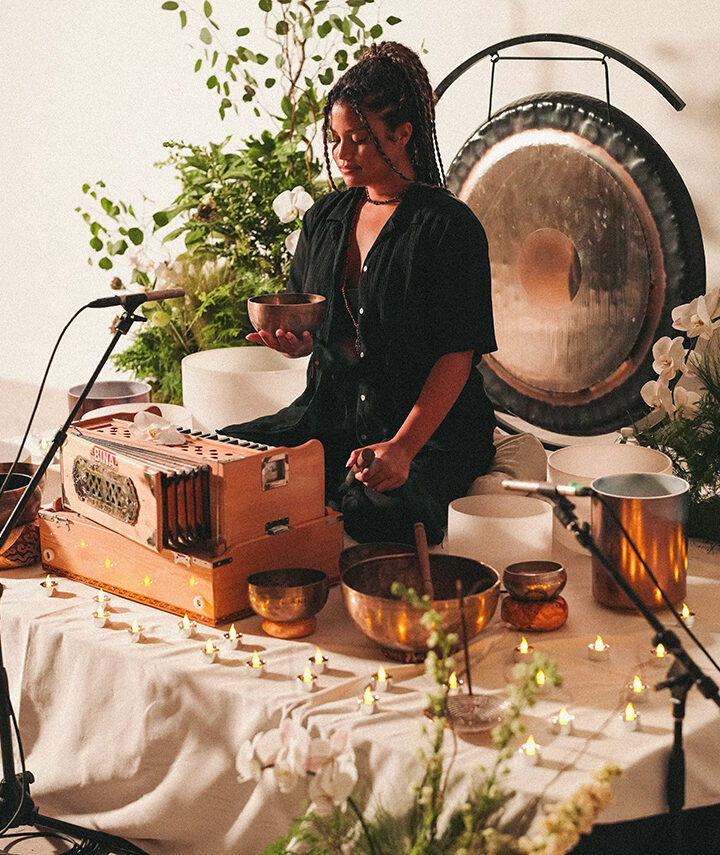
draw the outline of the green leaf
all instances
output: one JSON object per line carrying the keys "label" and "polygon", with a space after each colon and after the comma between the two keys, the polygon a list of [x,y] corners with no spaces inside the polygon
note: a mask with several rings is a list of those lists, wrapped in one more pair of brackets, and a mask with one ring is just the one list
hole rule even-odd
{"label": "green leaf", "polygon": [[258,5],[261,10],[267,13],[271,11],[272,5],[272,0],[259,0]]}
{"label": "green leaf", "polygon": [[216,49],[213,53],[211,63],[211,67],[215,66],[217,62],[218,56],[219,55],[217,50]]}
{"label": "green leaf", "polygon": [[111,260],[106,255],[98,261],[98,265],[101,269],[108,270],[112,268],[113,264]]}
{"label": "green leaf", "polygon": [[172,11],[178,9],[179,4],[173,0],[166,0],[166,2],[163,2],[161,6],[162,9]]}
{"label": "green leaf", "polygon": [[201,41],[206,44],[212,44],[212,35],[207,27],[203,27],[200,32],[199,36]]}
{"label": "green leaf", "polygon": [[161,227],[165,226],[169,221],[168,214],[164,211],[159,211],[153,214],[153,219],[157,227]]}
{"label": "green leaf", "polygon": [[185,28],[187,24],[187,13],[183,10],[182,9],[179,13],[180,18],[181,28]]}
{"label": "green leaf", "polygon": [[87,194],[90,188],[90,185],[86,183],[82,185],[82,192],[86,194]]}
{"label": "green leaf", "polygon": [[317,29],[317,33],[320,38],[324,38],[328,36],[332,29],[332,24],[328,21],[324,21],[319,25]]}
{"label": "green leaf", "polygon": [[239,28],[236,32],[237,37],[243,37],[249,34],[250,30],[250,28],[246,27],[241,27],[243,28]]}
{"label": "green leaf", "polygon": [[96,251],[101,251],[103,247],[103,241],[96,236],[89,241],[89,245]]}
{"label": "green leaf", "polygon": [[142,230],[136,227],[133,227],[128,230],[127,234],[133,244],[137,246],[141,244],[144,238],[144,235]]}
{"label": "green leaf", "polygon": [[206,17],[209,18],[211,17],[213,9],[211,3],[206,0],[205,1],[203,6],[203,10]]}
{"label": "green leaf", "polygon": [[126,250],[128,246],[127,242],[124,240],[120,240],[115,242],[109,242],[107,246],[107,250],[109,255],[122,255]]}
{"label": "green leaf", "polygon": [[200,57],[196,62],[194,68],[194,72],[198,72],[202,66],[202,60]]}
{"label": "green leaf", "polygon": [[370,28],[369,33],[372,38],[375,39],[382,35],[383,29],[379,23]]}
{"label": "green leaf", "polygon": [[343,23],[341,18],[336,14],[331,14],[329,17],[329,21],[332,27],[333,26],[342,32]]}
{"label": "green leaf", "polygon": [[275,64],[276,68],[280,69],[283,67],[284,63],[284,58],[282,54],[277,54],[275,58]]}
{"label": "green leaf", "polygon": [[329,85],[332,83],[334,76],[332,68],[328,68],[323,72],[318,75],[318,78],[323,85]]}
{"label": "green leaf", "polygon": [[[321,11],[323,11],[327,6],[330,0],[318,0],[313,9],[313,12],[316,14]],[[353,5],[350,2],[349,5]]]}
{"label": "green leaf", "polygon": [[259,53],[255,55],[255,62],[258,64],[263,65],[268,62],[268,57],[265,55]]}
{"label": "green leaf", "polygon": [[395,25],[401,22],[401,19],[394,16],[389,16],[386,20],[389,25]]}
{"label": "green leaf", "polygon": [[286,35],[289,31],[289,26],[287,22],[283,20],[276,22],[275,31],[278,35]]}
{"label": "green leaf", "polygon": [[266,78],[264,82],[265,87],[268,89],[272,88],[275,84],[277,79],[273,78]]}

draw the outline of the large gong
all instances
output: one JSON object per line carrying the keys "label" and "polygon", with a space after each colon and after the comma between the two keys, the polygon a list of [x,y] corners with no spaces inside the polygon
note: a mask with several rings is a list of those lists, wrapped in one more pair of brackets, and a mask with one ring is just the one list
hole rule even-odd
{"label": "large gong", "polygon": [[488,236],[493,285],[493,302],[498,351],[484,358],[482,369],[488,392],[497,407],[537,427],[568,435],[598,434],[626,425],[646,412],[639,388],[653,377],[651,346],[660,335],[678,335],[671,327],[671,309],[705,291],[704,253],[696,215],[686,187],[667,155],[647,132],[628,116],[603,102],[587,96],[558,92],[533,96],[503,108],[479,128],[462,147],[449,169],[448,186],[478,214]]}

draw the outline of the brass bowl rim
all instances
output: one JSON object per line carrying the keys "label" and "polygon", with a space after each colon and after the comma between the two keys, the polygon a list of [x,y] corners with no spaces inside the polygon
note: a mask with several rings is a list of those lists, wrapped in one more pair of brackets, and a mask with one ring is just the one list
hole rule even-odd
{"label": "brass bowl rim", "polygon": [[[247,577],[248,586],[257,589],[263,588],[271,590],[280,588],[289,589],[287,588],[298,589],[311,587],[328,582],[328,574],[315,568],[297,567],[291,568],[279,568],[255,572]],[[310,575],[306,582],[294,583],[289,584],[285,581],[281,581],[282,574],[305,573]]]}
{"label": "brass bowl rim", "polygon": [[282,308],[286,308],[296,306],[312,306],[321,304],[326,302],[326,298],[318,294],[299,292],[277,292],[279,293],[256,295],[248,298],[248,303],[260,306],[277,306]]}

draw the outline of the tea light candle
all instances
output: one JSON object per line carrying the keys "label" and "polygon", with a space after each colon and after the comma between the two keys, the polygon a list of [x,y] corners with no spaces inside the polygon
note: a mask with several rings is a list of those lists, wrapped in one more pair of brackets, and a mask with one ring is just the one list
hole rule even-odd
{"label": "tea light candle", "polygon": [[557,714],[551,718],[551,721],[553,732],[563,735],[571,735],[573,731],[574,716],[568,713],[567,709],[563,706]]}
{"label": "tea light candle", "polygon": [[683,603],[682,608],[680,615],[682,623],[686,626],[690,628],[693,626],[695,618],[694,612],[691,612],[686,603]]}
{"label": "tea light candle", "polygon": [[247,660],[246,664],[248,668],[250,675],[257,678],[261,676],[264,672],[265,662],[255,650],[251,659]]}
{"label": "tea light candle", "polygon": [[40,583],[44,594],[49,597],[54,595],[58,585],[57,581],[52,579],[48,574],[45,579]]}
{"label": "tea light candle", "polygon": [[391,687],[392,677],[381,665],[375,674],[371,675],[371,689],[379,693],[388,691]]}
{"label": "tea light candle", "polygon": [[629,702],[620,717],[625,730],[632,731],[639,729],[640,723],[640,715],[634,708],[632,703]]}
{"label": "tea light candle", "polygon": [[521,662],[531,660],[534,654],[534,647],[528,643],[525,637],[522,637],[521,642],[514,649],[514,662]]}
{"label": "tea light candle", "polygon": [[667,651],[663,644],[660,643],[651,649],[651,658],[654,664],[658,666],[664,666],[667,660]]}
{"label": "tea light candle", "polygon": [[532,767],[538,763],[540,758],[541,748],[535,741],[531,734],[526,741],[518,750],[518,754],[524,764]]}
{"label": "tea light candle", "polygon": [[453,671],[448,678],[447,687],[447,692],[448,696],[454,696],[461,693],[464,682],[463,680],[458,678],[455,672]]}
{"label": "tea light candle", "polygon": [[633,704],[638,703],[645,702],[648,696],[647,686],[638,675],[635,675],[632,681],[626,685],[626,699],[633,702]]}
{"label": "tea light candle", "polygon": [[543,689],[547,683],[547,678],[543,670],[539,669],[536,674],[535,679],[536,684],[539,689]]}
{"label": "tea light candle", "polygon": [[358,701],[358,706],[362,714],[367,715],[374,714],[378,698],[373,694],[371,686],[369,684],[365,689],[362,697]]}
{"label": "tea light candle", "polygon": [[144,631],[144,627],[139,624],[137,620],[133,620],[132,624],[128,629],[128,636],[131,643],[137,643],[142,637]]}
{"label": "tea light candle", "polygon": [[219,649],[213,642],[211,639],[208,639],[205,645],[201,650],[201,654],[204,661],[208,663],[213,663],[216,659]]}
{"label": "tea light candle", "polygon": [[101,603],[93,613],[92,612],[93,625],[99,628],[103,628],[107,622],[108,616],[105,606]]}
{"label": "tea light candle", "polygon": [[177,623],[179,634],[184,638],[190,638],[194,636],[197,626],[196,622],[189,619],[187,614],[185,614],[182,620]]}
{"label": "tea light candle", "polygon": [[303,691],[309,693],[313,691],[317,677],[314,673],[312,673],[309,666],[307,666],[302,674],[298,675],[297,678],[298,683]]}
{"label": "tea light candle", "polygon": [[602,638],[598,635],[595,641],[588,644],[588,652],[589,658],[593,661],[608,661],[609,659],[610,645],[602,641]]}
{"label": "tea light candle", "polygon": [[242,641],[242,634],[237,632],[234,624],[232,624],[228,632],[223,634],[225,648],[229,650],[237,650]]}
{"label": "tea light candle", "polygon": [[97,603],[99,608],[101,606],[106,608],[108,606],[111,599],[110,596],[105,593],[101,587],[93,598],[93,601]]}
{"label": "tea light candle", "polygon": [[328,657],[322,654],[319,648],[316,648],[315,654],[309,658],[309,666],[319,675],[323,673],[329,661]]}

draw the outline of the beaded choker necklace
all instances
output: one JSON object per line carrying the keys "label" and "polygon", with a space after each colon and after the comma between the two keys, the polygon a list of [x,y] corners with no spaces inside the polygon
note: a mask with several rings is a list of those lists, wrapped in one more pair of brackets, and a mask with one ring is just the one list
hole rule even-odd
{"label": "beaded choker necklace", "polygon": [[373,200],[370,196],[366,187],[365,190],[364,199],[370,203],[370,204],[378,206],[383,205],[393,204],[401,201],[405,194],[407,188],[403,190],[403,192],[396,195],[386,200]]}

